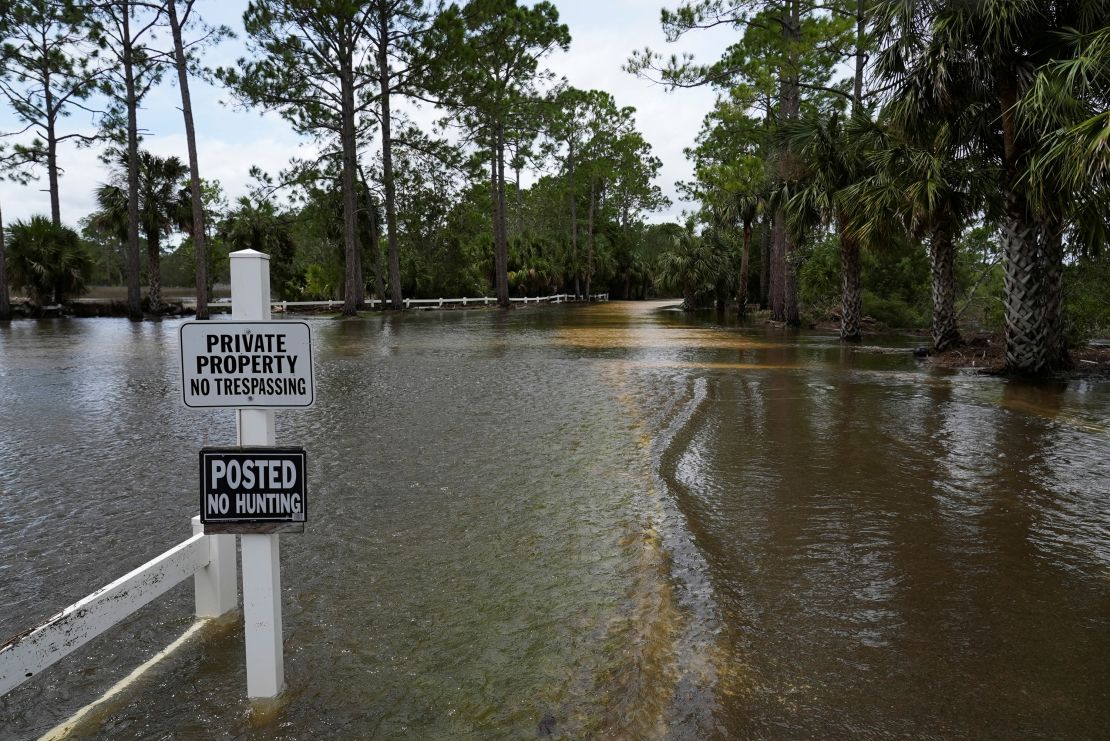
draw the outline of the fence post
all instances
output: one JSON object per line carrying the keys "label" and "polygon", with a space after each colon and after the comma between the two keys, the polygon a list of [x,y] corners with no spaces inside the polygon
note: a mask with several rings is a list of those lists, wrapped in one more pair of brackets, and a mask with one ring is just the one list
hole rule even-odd
{"label": "fence post", "polygon": [[[248,694],[248,698],[272,698],[281,693],[284,684],[279,536],[275,534],[241,534],[243,578],[243,598]],[[270,321],[269,255],[250,249],[230,253],[233,311],[234,319],[242,321]],[[241,409],[236,411],[239,445],[271,446],[275,444],[274,412],[269,410]]]}
{"label": "fence post", "polygon": [[[210,560],[207,566],[197,572],[194,577],[195,613],[197,617],[217,617],[238,608],[236,552],[234,535],[213,535],[206,536],[210,551]],[[194,535],[204,532],[199,515],[192,518],[192,531]]]}

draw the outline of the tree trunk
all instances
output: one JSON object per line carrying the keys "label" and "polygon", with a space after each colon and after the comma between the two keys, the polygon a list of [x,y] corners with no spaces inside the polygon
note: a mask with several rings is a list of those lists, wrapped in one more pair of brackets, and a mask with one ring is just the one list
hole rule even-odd
{"label": "tree trunk", "polygon": [[1071,364],[1068,356],[1063,311],[1064,307],[1063,228],[1057,220],[1050,220],[1042,226],[1042,257],[1044,264],[1044,275],[1043,279],[1046,345],[1046,362],[1051,369],[1067,368]]}
{"label": "tree trunk", "polygon": [[160,236],[156,224],[153,228],[147,230],[148,284],[148,294],[149,312],[155,315],[159,315],[162,308],[160,270]]}
{"label": "tree trunk", "polygon": [[855,71],[852,104],[852,115],[858,115],[862,107],[862,96],[863,82],[866,63],[865,42],[866,20],[866,0],[857,0],[856,15]]}
{"label": "tree trunk", "polygon": [[594,227],[596,186],[594,178],[591,175],[590,182],[590,194],[588,206],[588,226],[587,230],[588,246],[585,285],[586,300],[590,301],[593,265],[594,244]]}
{"label": "tree trunk", "polygon": [[516,210],[516,235],[518,239],[522,237],[523,233],[523,203],[521,187],[521,167],[515,167],[515,182],[516,190],[515,194]]}
{"label": "tree trunk", "polygon": [[748,284],[749,258],[752,229],[751,219],[745,219],[743,223],[743,239],[740,268],[739,276],[738,295],[738,312],[741,316],[746,314],[748,302]]}
{"label": "tree trunk", "polygon": [[378,27],[377,63],[380,99],[382,156],[383,166],[383,185],[385,193],[385,204],[390,299],[394,310],[403,310],[404,306],[401,281],[397,224],[396,190],[392,156],[391,117],[391,83],[388,51],[390,34],[387,3],[381,3],[379,8]]}
{"label": "tree trunk", "polygon": [[577,299],[579,295],[578,262],[577,239],[576,200],[575,185],[575,152],[573,138],[567,142],[569,152],[568,161],[568,171],[570,198],[570,218],[572,263],[575,274],[575,298]]}
{"label": "tree trunk", "polygon": [[0,321],[7,321],[11,319],[11,309],[9,289],[7,274],[6,257],[6,249],[2,213],[0,213]]}
{"label": "tree trunk", "polygon": [[345,264],[344,301],[342,312],[343,316],[354,316],[362,303],[364,289],[361,266],[361,256],[357,238],[357,209],[355,187],[355,172],[357,165],[354,90],[354,78],[351,62],[352,50],[348,50],[340,61],[341,79],[341,97],[342,201]]}
{"label": "tree trunk", "polygon": [[370,238],[370,248],[372,257],[376,292],[381,303],[379,307],[384,308],[385,298],[385,289],[380,244],[380,225],[378,219],[378,207],[361,166],[359,172],[367,197],[367,202]]}
{"label": "tree trunk", "polygon": [[209,319],[208,300],[207,247],[196,138],[192,111],[187,68],[180,23],[176,11],[176,0],[169,0],[166,4],[174,44],[175,62],[182,102],[182,108],[187,144],[190,172],[190,189],[192,216],[192,233],[195,257],[196,319]]}
{"label": "tree trunk", "polygon": [[46,113],[47,151],[47,165],[49,194],[51,206],[51,218],[55,226],[61,226],[59,182],[57,159],[57,142],[55,120],[58,112],[54,109],[53,94],[50,88],[48,71],[44,69],[44,105]]}
{"label": "tree trunk", "polygon": [[862,326],[861,322],[862,308],[860,277],[860,253],[858,241],[845,233],[845,225],[841,223],[840,234],[840,250],[842,274],[842,298],[840,336],[842,341],[856,342],[862,338]]}
{"label": "tree trunk", "polygon": [[785,215],[781,208],[775,211],[773,219],[773,235],[770,265],[771,291],[771,316],[774,321],[785,321],[786,312],[785,305],[785,263],[784,259],[786,234]]}
{"label": "tree trunk", "polygon": [[[789,0],[789,17],[783,25],[783,34],[789,50],[787,68],[789,72],[782,80],[781,93],[781,113],[783,120],[790,121],[797,119],[800,113],[801,97],[799,81],[797,77],[800,64],[798,49],[802,39],[800,0]],[[795,269],[791,259],[796,245],[796,240],[783,223],[781,259],[782,259],[784,319],[789,326],[800,326]],[[780,158],[780,178],[784,181],[793,180],[795,173],[795,154],[785,145]]]}
{"label": "tree trunk", "polygon": [[143,317],[140,287],[139,264],[138,167],[137,100],[134,75],[133,41],[130,35],[129,3],[121,2],[123,55],[127,117],[127,139],[128,215],[126,252],[127,260],[127,281],[128,311],[129,319],[133,321],[141,321]]}
{"label": "tree trunk", "polygon": [[1009,193],[1007,213],[1002,225],[1001,234],[1004,274],[1006,337],[1006,363],[1011,371],[1021,374],[1036,374],[1044,371],[1047,364],[1045,349],[1044,306],[1037,246],[1034,231],[1028,222],[1023,205],[1016,202],[1020,200],[1019,194]]}
{"label": "tree trunk", "polygon": [[932,334],[935,351],[942,352],[963,343],[959,333],[955,308],[955,297],[956,289],[954,272],[955,254],[955,244],[949,229],[942,227],[934,230],[930,240],[930,253],[932,264]]}
{"label": "tree trunk", "polygon": [[507,273],[508,256],[507,223],[507,213],[505,191],[504,153],[505,145],[503,124],[498,123],[496,127],[496,144],[494,154],[494,158],[496,166],[495,175],[495,198],[497,203],[495,211],[497,222],[496,236],[497,240],[497,297],[499,306],[506,308],[511,307]]}
{"label": "tree trunk", "polygon": [[999,98],[1003,139],[1004,185],[1006,208],[1002,224],[1002,245],[1004,276],[1006,337],[1006,364],[1011,372],[1028,375],[1043,373],[1049,364],[1046,349],[1045,312],[1042,264],[1036,232],[1033,226],[1021,178],[1017,123],[1013,115],[1018,95],[1018,84],[1014,70],[999,69],[995,76]]}
{"label": "tree trunk", "polygon": [[761,228],[760,253],[761,258],[760,273],[760,307],[765,310],[770,307],[771,273],[771,239],[770,228],[771,218],[768,214],[762,218]]}

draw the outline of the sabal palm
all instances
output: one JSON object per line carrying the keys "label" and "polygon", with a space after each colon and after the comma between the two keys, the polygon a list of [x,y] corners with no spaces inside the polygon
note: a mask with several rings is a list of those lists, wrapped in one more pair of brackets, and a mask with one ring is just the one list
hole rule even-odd
{"label": "sabal palm", "polygon": [[[1069,34],[1100,34],[1110,25],[1110,3],[1100,0],[981,0],[972,4],[962,0],[878,0],[876,28],[885,41],[877,63],[880,71],[896,84],[894,98],[908,103],[922,122],[951,119],[968,107],[981,106],[989,113],[961,144],[998,163],[1000,173],[995,188],[1005,203],[1002,221],[1006,316],[1006,360],[1011,371],[1037,374],[1066,360],[1061,351],[1063,231],[1074,212],[1069,212],[1070,192],[1045,193],[1045,201],[1038,203],[1029,176],[1034,170],[1053,167],[1053,162],[1039,155],[1053,146],[1053,129],[1076,113],[1101,99],[1089,89],[1070,99],[1053,95],[1035,95],[1038,78],[1061,65],[1068,66],[1085,57],[1094,65],[1104,57],[1071,43]],[[1063,145],[1072,152],[1056,161],[1075,160],[1074,142]],[[1056,177],[1044,171],[1036,176],[1052,183]]]}
{"label": "sabal palm", "polygon": [[689,312],[697,307],[698,298],[716,292],[721,276],[727,275],[727,257],[707,240],[699,237],[688,230],[674,240],[672,247],[660,255],[657,265],[656,280],[664,290],[680,292],[683,298],[683,308]]}
{"label": "sabal palm", "polygon": [[34,303],[40,306],[49,302],[62,303],[68,297],[83,291],[92,271],[92,261],[78,234],[68,227],[54,224],[49,217],[35,216],[26,221],[16,221],[8,228],[9,238],[7,244],[11,285],[25,289]]}
{"label": "sabal palm", "polygon": [[755,157],[730,166],[723,166],[712,180],[713,186],[704,196],[717,226],[731,228],[738,224],[742,227],[742,247],[737,289],[738,311],[742,314],[746,312],[748,301],[748,272],[752,231],[755,221],[768,211],[768,185],[763,170],[762,162]]}
{"label": "sabal palm", "polygon": [[[189,217],[188,191],[182,191],[182,181],[188,173],[187,168],[178,157],[162,158],[143,150],[139,155],[138,176],[139,225],[146,239],[148,262],[148,299],[151,311],[158,312],[161,306],[160,258],[162,237],[181,227]],[[100,186],[95,193],[99,210],[94,216],[94,222],[107,231],[112,231],[125,240],[127,224],[127,199],[126,180],[127,158],[125,152],[117,158],[117,169],[111,183]]]}
{"label": "sabal palm", "polygon": [[862,297],[859,232],[855,225],[862,215],[859,202],[846,195],[848,189],[864,176],[866,165],[864,154],[867,144],[860,136],[870,131],[869,119],[861,114],[850,121],[840,112],[805,116],[784,127],[784,133],[803,165],[790,193],[785,202],[785,210],[792,229],[801,236],[821,224],[835,228],[839,238],[842,282],[840,336],[843,341],[858,341],[862,336]]}
{"label": "sabal palm", "polygon": [[[985,201],[995,174],[959,147],[960,138],[949,123],[939,122],[930,131],[921,126],[912,135],[895,120],[897,111],[890,111],[881,126],[876,126],[873,146],[865,156],[873,172],[845,191],[844,196],[862,207],[857,225],[861,239],[873,243],[888,229],[904,229],[913,239],[926,241],[929,249],[932,277],[932,336],[935,349],[942,351],[961,344],[955,308],[955,241],[967,221],[987,205]],[[973,118],[982,112],[969,110],[968,116]]]}

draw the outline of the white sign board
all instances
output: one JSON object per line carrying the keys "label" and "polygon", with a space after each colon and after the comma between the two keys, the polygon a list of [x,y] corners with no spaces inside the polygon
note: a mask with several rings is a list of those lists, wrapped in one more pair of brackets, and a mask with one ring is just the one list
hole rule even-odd
{"label": "white sign board", "polygon": [[195,321],[183,323],[179,332],[181,352],[183,399],[186,406],[196,408],[294,408],[311,406],[315,401],[310,327],[303,321],[240,322],[236,321]]}

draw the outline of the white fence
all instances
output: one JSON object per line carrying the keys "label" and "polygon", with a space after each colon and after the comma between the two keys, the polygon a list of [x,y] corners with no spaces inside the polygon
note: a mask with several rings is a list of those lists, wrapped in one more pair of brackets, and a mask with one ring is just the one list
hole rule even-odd
{"label": "white fence", "polygon": [[36,675],[126,618],[190,576],[194,576],[195,612],[199,618],[217,617],[235,609],[238,605],[235,535],[205,535],[198,516],[192,520],[193,536],[182,543],[61,611],[41,624],[0,643],[0,696]]}
{"label": "white fence", "polygon": [[[403,299],[405,308],[443,308],[453,306],[488,306],[497,304],[497,297],[473,297],[426,299]],[[608,292],[579,297],[569,294],[559,294],[547,296],[527,297],[510,297],[511,303],[534,304],[546,303],[555,304],[578,302],[602,302],[610,300]],[[329,300],[327,301],[288,301],[272,302],[273,309],[285,312],[300,309],[337,309],[343,307],[343,301]],[[384,304],[389,305],[391,301],[379,299],[369,299],[364,302],[367,307],[374,308]],[[228,302],[212,302],[207,305],[211,308],[231,308]],[[175,299],[185,305],[195,305],[195,299],[188,298]]]}

